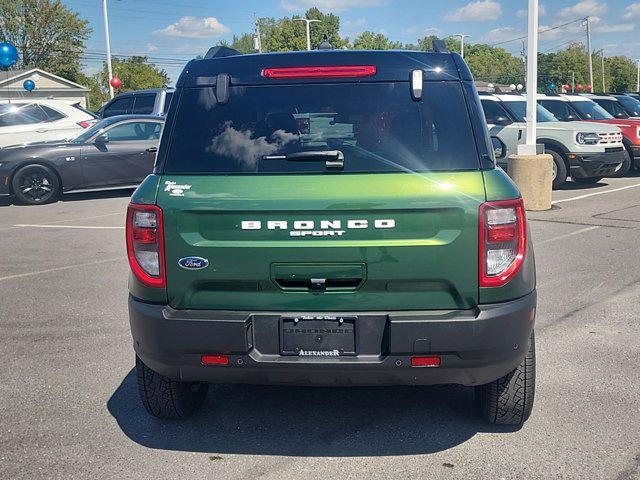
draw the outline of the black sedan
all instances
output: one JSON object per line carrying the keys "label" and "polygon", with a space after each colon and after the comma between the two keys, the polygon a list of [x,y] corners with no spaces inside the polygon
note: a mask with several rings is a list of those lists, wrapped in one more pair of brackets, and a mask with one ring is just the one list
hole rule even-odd
{"label": "black sedan", "polygon": [[147,115],[123,115],[108,118],[97,123],[72,140],[36,143],[12,146],[0,149],[0,196],[13,195],[18,202],[26,204],[41,204],[56,200],[62,192],[85,190],[96,190],[121,187],[136,186],[152,171],[164,121],[162,117]]}

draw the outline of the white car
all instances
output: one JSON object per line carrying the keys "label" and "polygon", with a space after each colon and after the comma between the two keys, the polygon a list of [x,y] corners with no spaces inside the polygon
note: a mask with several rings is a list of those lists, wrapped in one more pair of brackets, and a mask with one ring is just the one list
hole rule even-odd
{"label": "white car", "polygon": [[[588,122],[561,122],[550,112],[540,105],[537,105],[537,142],[544,145],[545,151],[553,157],[553,187],[558,188],[564,184],[569,176],[576,182],[589,184],[598,182],[602,177],[611,176],[626,158],[620,128],[613,125]],[[502,143],[497,160],[498,165],[505,169],[509,155],[516,153],[518,144],[524,144],[526,137],[526,100],[522,95],[506,94],[481,94],[480,97],[490,133]]]}
{"label": "white car", "polygon": [[83,130],[97,121],[97,117],[78,105],[72,105],[60,100],[41,100],[17,99],[0,101],[0,148],[12,145],[44,141],[60,140],[78,136]]}

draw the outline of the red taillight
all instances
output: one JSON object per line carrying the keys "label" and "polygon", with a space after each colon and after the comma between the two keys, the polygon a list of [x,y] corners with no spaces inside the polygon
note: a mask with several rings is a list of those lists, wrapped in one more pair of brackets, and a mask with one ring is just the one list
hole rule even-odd
{"label": "red taillight", "polygon": [[229,357],[226,355],[201,355],[201,363],[204,365],[229,365]]}
{"label": "red taillight", "polygon": [[376,74],[376,66],[364,65],[362,66],[325,66],[303,67],[267,68],[262,70],[262,76],[266,78],[278,79],[297,78],[343,78],[366,77]]}
{"label": "red taillight", "polygon": [[87,128],[97,122],[95,120],[91,121],[87,121],[85,120],[83,121],[77,122],[77,126],[78,125],[83,128]]}
{"label": "red taillight", "polygon": [[126,230],[127,255],[131,269],[138,280],[147,286],[157,288],[166,288],[166,279],[164,257],[163,226],[162,211],[158,206],[130,204],[127,211]]}
{"label": "red taillight", "polygon": [[526,249],[526,216],[523,202],[521,198],[517,199],[491,202],[487,202],[481,205],[479,211],[479,287],[500,287],[509,282],[518,271],[524,260]]}
{"label": "red taillight", "polygon": [[420,356],[416,357],[411,357],[411,367],[436,367],[440,366],[441,362],[441,358],[438,356]]}

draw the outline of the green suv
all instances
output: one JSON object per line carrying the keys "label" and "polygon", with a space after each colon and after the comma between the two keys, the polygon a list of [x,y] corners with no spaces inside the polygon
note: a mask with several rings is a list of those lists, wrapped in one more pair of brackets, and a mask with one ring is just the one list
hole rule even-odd
{"label": "green suv", "polygon": [[141,401],[152,416],[183,419],[202,406],[209,383],[320,385],[413,385],[460,384],[475,387],[478,408],[489,423],[523,424],[533,406],[535,374],[534,327],[536,304],[534,257],[520,193],[502,170],[497,168],[481,105],[468,68],[458,54],[403,51],[322,51],[247,55],[220,46],[184,67],[166,121],[154,171],[134,193],[127,214],[127,250],[131,268],[129,308]]}

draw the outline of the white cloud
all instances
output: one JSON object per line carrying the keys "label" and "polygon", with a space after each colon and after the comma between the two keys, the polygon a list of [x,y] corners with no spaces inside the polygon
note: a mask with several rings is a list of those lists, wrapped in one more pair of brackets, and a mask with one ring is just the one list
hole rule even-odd
{"label": "white cloud", "polygon": [[350,8],[359,7],[370,7],[379,6],[387,3],[387,0],[282,0],[280,4],[281,9],[291,12],[305,11],[310,8],[315,7],[323,11],[328,11],[337,12],[346,10]]}
{"label": "white cloud", "polygon": [[455,10],[450,12],[445,15],[445,20],[452,22],[483,21],[496,20],[502,15],[502,8],[500,3],[494,0],[476,0],[470,2],[463,6]]}
{"label": "white cloud", "polygon": [[[528,10],[526,9],[521,9],[516,12],[516,16],[519,18],[527,18],[528,16]],[[547,11],[547,9],[546,4],[539,4],[539,17],[546,15]]]}
{"label": "white cloud", "polygon": [[587,15],[594,16],[600,16],[605,14],[608,9],[607,3],[594,0],[583,0],[570,7],[565,7],[558,12],[558,16],[564,18],[572,18],[583,17]]}
{"label": "white cloud", "polygon": [[485,34],[479,39],[481,43],[497,43],[516,38],[527,34],[520,29],[513,27],[500,27],[491,30]]}
{"label": "white cloud", "polygon": [[360,19],[352,20],[346,20],[342,22],[341,22],[343,26],[348,27],[358,27],[363,26],[367,23],[365,18],[358,18]]}
{"label": "white cloud", "polygon": [[640,3],[634,3],[627,6],[621,16],[625,19],[640,19]]}
{"label": "white cloud", "polygon": [[192,16],[184,16],[174,23],[169,25],[163,29],[154,31],[153,34],[171,37],[196,38],[212,38],[219,37],[230,32],[229,28],[224,25],[214,17],[208,17],[200,18]]}
{"label": "white cloud", "polygon": [[595,33],[612,33],[627,32],[631,31],[635,29],[635,25],[630,23],[624,23],[620,24],[612,24],[614,25],[606,24],[602,24],[596,25],[593,29]]}

